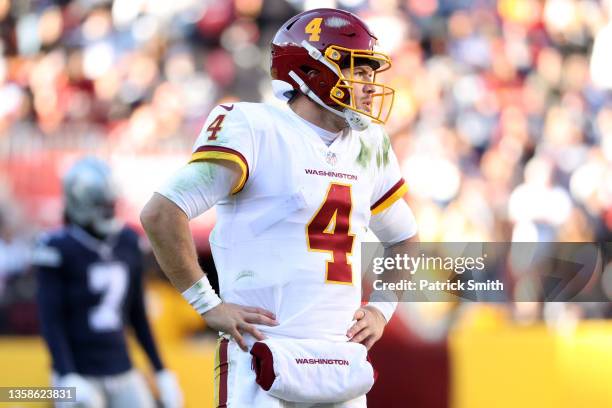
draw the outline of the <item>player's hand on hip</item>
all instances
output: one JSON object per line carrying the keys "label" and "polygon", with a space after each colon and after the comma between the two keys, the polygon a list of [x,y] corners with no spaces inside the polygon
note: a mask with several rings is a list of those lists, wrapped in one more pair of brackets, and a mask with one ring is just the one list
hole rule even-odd
{"label": "player's hand on hip", "polygon": [[273,313],[261,308],[244,306],[230,303],[222,303],[202,315],[210,327],[228,334],[236,341],[242,350],[248,351],[247,345],[242,334],[247,333],[251,335],[257,340],[264,340],[265,336],[253,324],[271,326],[279,325]]}
{"label": "player's hand on hip", "polygon": [[366,305],[366,306],[359,308],[355,313],[353,318],[356,320],[352,327],[348,330],[347,335],[351,342],[361,343],[369,350],[382,336],[386,323],[386,319],[380,311],[374,307]]}

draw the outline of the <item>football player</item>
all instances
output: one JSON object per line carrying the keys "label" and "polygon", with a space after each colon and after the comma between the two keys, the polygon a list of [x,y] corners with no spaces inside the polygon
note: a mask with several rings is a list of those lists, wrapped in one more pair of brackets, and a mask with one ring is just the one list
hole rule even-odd
{"label": "football player", "polygon": [[131,327],[154,368],[161,401],[165,407],[182,407],[182,395],[174,374],[164,368],[148,322],[143,299],[142,261],[136,232],[120,223],[115,217],[117,190],[112,180],[110,168],[103,162],[94,158],[86,158],[78,161],[63,178],[63,191],[65,203],[65,227],[43,237],[34,255],[34,263],[37,268],[39,312],[42,332],[52,358],[53,377],[52,381],[55,386],[76,387],[76,405],[68,404],[64,406],[99,407],[155,407],[155,402],[144,380],[133,367],[129,356],[124,331],[127,324]]}
{"label": "football player", "polygon": [[[370,347],[379,339],[396,306],[396,298],[361,306],[360,244],[370,228],[391,251],[416,238],[416,224],[410,208],[402,198],[407,189],[383,126],[390,113],[395,91],[376,79],[391,64],[389,56],[375,50],[376,38],[361,19],[351,13],[334,9],[315,9],[294,16],[279,29],[272,43],[271,68],[272,84],[276,95],[289,103],[284,109],[262,103],[221,104],[212,110],[195,144],[190,163],[178,172],[151,199],[141,213],[141,220],[162,269],[186,299],[204,316],[209,326],[224,333],[217,353],[217,406],[285,407],[284,402],[261,396],[267,391],[257,386],[247,350],[257,341],[267,338],[318,339],[340,343],[350,340]],[[188,222],[216,204],[217,221],[209,239],[219,276],[220,297],[215,293],[198,264]],[[332,406],[337,407],[365,407],[365,394]]]}

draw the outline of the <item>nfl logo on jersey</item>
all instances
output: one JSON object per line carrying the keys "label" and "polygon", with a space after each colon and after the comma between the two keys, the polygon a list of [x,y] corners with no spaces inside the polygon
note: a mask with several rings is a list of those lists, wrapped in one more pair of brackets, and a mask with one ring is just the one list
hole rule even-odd
{"label": "nfl logo on jersey", "polygon": [[326,159],[326,161],[329,165],[334,166],[337,164],[337,157],[335,153],[333,152],[327,152]]}

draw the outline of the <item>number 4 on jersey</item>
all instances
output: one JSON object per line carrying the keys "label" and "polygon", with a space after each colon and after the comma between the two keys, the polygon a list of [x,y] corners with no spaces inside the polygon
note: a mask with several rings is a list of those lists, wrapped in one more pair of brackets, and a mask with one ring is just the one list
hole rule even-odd
{"label": "number 4 on jersey", "polygon": [[308,249],[318,251],[331,252],[332,256],[331,261],[326,261],[326,281],[331,283],[352,284],[352,267],[347,258],[352,252],[354,237],[350,232],[350,217],[352,208],[351,189],[350,185],[331,183],[323,203],[306,227]]}
{"label": "number 4 on jersey", "polygon": [[225,117],[227,115],[223,114],[220,114],[214,119],[207,129],[208,132],[211,132],[207,140],[212,141],[217,139],[216,134],[222,129],[222,125]]}

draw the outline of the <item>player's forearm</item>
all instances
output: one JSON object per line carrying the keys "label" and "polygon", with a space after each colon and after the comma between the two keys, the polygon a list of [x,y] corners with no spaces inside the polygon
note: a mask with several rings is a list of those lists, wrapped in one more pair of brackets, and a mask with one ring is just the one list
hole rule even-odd
{"label": "player's forearm", "polygon": [[138,322],[133,322],[133,329],[137,339],[142,349],[143,349],[155,371],[159,371],[165,368],[164,367],[156,344],[146,315]]}
{"label": "player's forearm", "polygon": [[157,372],[164,368],[155,342],[147,314],[144,301],[144,293],[141,274],[133,278],[133,290],[129,312],[130,323],[140,345],[147,355],[151,364]]}
{"label": "player's forearm", "polygon": [[[390,320],[397,306],[398,301],[402,298],[402,290],[391,291],[387,290],[385,291],[375,291],[371,294],[369,304],[379,310],[383,315],[387,322]],[[418,237],[415,235],[410,238],[387,247],[384,252],[384,257],[393,259],[397,253],[401,255],[414,251],[414,242],[418,242]],[[389,283],[399,282],[404,279],[410,279],[410,275],[404,270],[400,270],[395,267],[386,271],[381,277],[384,282]]]}
{"label": "player's forearm", "polygon": [[60,375],[64,375],[72,372],[76,372],[75,366],[72,354],[62,326],[57,322],[49,322],[47,318],[43,318],[42,327],[42,333],[53,361],[54,370]]}
{"label": "player's forearm", "polygon": [[42,269],[38,271],[38,292],[37,297],[41,326],[41,333],[47,345],[53,361],[54,370],[60,375],[64,375],[71,372],[75,372],[75,366],[72,353],[66,336],[66,332],[62,302],[65,298],[59,284],[52,271]]}
{"label": "player's forearm", "polygon": [[203,273],[197,261],[197,254],[189,226],[189,220],[183,211],[171,201],[156,192],[143,209],[140,216],[141,222],[150,241],[156,258],[163,271],[175,287],[181,292],[192,286],[195,282],[202,278]]}
{"label": "player's forearm", "polygon": [[[415,235],[410,238],[397,243],[385,248],[384,257],[387,258],[394,259],[398,255],[402,256],[405,254],[410,254],[414,253],[416,248],[415,243],[419,242],[418,235]],[[404,269],[391,268],[382,275],[385,275],[383,280],[387,280],[390,282],[400,282],[404,279],[410,280],[411,278],[410,272]],[[397,299],[401,299],[403,290],[396,290],[395,293]]]}

